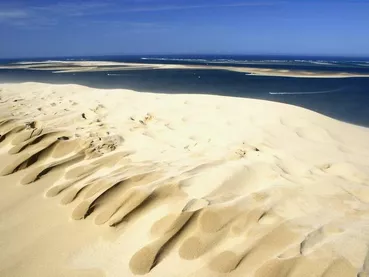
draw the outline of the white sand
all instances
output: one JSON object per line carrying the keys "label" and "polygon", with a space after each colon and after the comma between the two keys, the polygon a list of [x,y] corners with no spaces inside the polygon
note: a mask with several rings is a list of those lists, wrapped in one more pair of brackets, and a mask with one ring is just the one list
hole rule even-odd
{"label": "white sand", "polygon": [[278,69],[230,66],[197,65],[164,64],[127,63],[125,62],[95,61],[43,61],[39,62],[21,62],[13,64],[0,66],[0,69],[17,69],[40,70],[50,70],[54,73],[90,72],[134,70],[151,70],[156,69],[158,70],[173,69],[209,70],[220,70],[237,72],[251,74],[249,75],[270,76],[290,77],[307,78],[338,78],[369,77],[369,74],[356,74],[344,72],[321,72],[311,71]]}
{"label": "white sand", "polygon": [[203,95],[173,95],[142,93],[125,90],[103,90],[74,85],[51,85],[35,83],[0,84],[0,276],[8,277],[79,276],[87,277],[110,276],[205,277],[241,277],[322,276],[326,277],[349,276],[369,276],[369,130],[337,121],[302,108],[264,101]]}

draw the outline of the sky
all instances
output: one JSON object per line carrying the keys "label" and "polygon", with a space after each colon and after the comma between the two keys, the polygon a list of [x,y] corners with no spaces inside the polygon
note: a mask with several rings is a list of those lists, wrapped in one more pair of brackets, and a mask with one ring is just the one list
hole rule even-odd
{"label": "sky", "polygon": [[361,56],[369,57],[369,0],[148,0],[104,0],[77,1],[65,0],[0,0],[0,58],[76,56],[105,55],[204,54],[284,55]]}

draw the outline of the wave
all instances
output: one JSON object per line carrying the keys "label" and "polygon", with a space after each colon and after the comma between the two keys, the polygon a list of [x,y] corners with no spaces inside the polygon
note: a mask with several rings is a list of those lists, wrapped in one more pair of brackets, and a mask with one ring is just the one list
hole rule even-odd
{"label": "wave", "polygon": [[338,63],[342,63],[342,61],[320,60],[295,59],[267,59],[261,60],[255,59],[237,59],[215,58],[211,58],[207,59],[201,58],[177,58],[155,57],[141,57],[141,60],[165,61],[189,62],[204,63],[218,63],[223,64],[221,63],[244,64],[311,64],[325,66],[334,65]]}
{"label": "wave", "polygon": [[346,88],[341,88],[339,89],[330,90],[320,91],[302,92],[269,92],[270,95],[302,95],[319,94],[324,94],[337,92],[342,91]]}
{"label": "wave", "polygon": [[13,64],[26,65],[38,64],[53,63],[61,63],[64,61],[58,60],[47,60],[43,61],[22,61],[13,63]]}
{"label": "wave", "polygon": [[209,62],[213,60],[204,59],[200,59],[180,58],[144,58],[146,57],[140,59],[145,60],[151,60],[168,61],[172,61],[189,62]]}
{"label": "wave", "polygon": [[142,57],[141,60],[151,60],[170,61],[189,62],[198,62],[205,63],[209,62],[214,63],[250,63],[255,62],[262,63],[267,62],[271,63],[276,62],[292,62],[294,61],[284,60],[245,60],[225,59],[213,59],[193,58],[165,58],[151,57],[153,58],[147,57]]}
{"label": "wave", "polygon": [[122,74],[110,73],[105,74],[108,76],[134,76],[134,74]]}

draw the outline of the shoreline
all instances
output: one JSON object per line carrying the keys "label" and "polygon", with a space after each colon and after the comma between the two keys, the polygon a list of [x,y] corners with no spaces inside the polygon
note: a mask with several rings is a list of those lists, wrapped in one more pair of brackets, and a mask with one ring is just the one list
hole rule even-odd
{"label": "shoreline", "polygon": [[335,73],[329,71],[322,73],[314,71],[262,68],[231,66],[198,65],[186,65],[156,64],[134,63],[119,62],[97,61],[81,61],[77,62],[65,61],[46,61],[42,62],[21,62],[10,65],[0,66],[0,69],[15,69],[38,70],[44,70],[53,71],[53,73],[95,72],[108,71],[141,70],[155,70],[176,69],[209,70],[223,70],[243,73],[247,73],[247,75],[262,76],[287,77],[296,78],[368,78],[369,74],[354,74],[345,72]]}

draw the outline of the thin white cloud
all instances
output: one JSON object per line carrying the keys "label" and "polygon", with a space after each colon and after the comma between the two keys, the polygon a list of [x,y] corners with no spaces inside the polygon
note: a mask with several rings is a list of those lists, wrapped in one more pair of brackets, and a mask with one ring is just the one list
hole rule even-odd
{"label": "thin white cloud", "polygon": [[4,11],[0,11],[0,20],[8,20],[19,19],[23,19],[29,16],[29,14],[24,10],[6,10]]}
{"label": "thin white cloud", "polygon": [[57,24],[57,19],[51,17],[38,14],[25,9],[24,10],[20,9],[6,10],[0,11],[0,24],[4,25],[11,26],[23,29],[34,29],[47,28],[53,26]]}
{"label": "thin white cloud", "polygon": [[123,19],[121,20],[95,20],[83,21],[76,24],[76,27],[85,28],[92,28],[99,27],[103,26],[106,31],[106,35],[112,36],[114,34],[140,33],[160,33],[172,30],[176,27],[171,24],[164,24],[156,22],[142,21],[127,21]]}
{"label": "thin white cloud", "polygon": [[243,7],[248,6],[252,7],[265,6],[272,6],[284,3],[283,1],[257,1],[253,0],[253,1],[218,4],[195,4],[181,5],[155,4],[155,2],[147,1],[136,1],[130,5],[108,1],[109,2],[94,2],[70,3],[60,2],[56,4],[43,6],[35,6],[30,8],[31,10],[39,12],[48,12],[52,14],[56,14],[66,16],[81,16],[103,14],[137,12],[148,12],[165,11],[176,10],[197,9],[212,8]]}
{"label": "thin white cloud", "polygon": [[61,2],[52,5],[44,6],[36,6],[29,8],[32,10],[38,12],[48,12],[53,14],[57,14],[65,16],[81,16],[98,13],[99,14],[103,13],[108,12],[113,8],[111,6],[109,10],[110,4],[105,2],[73,3],[66,3]]}
{"label": "thin white cloud", "polygon": [[[55,4],[40,6],[27,6],[10,9],[10,8],[0,10],[0,24],[5,24],[18,27],[38,26],[43,28],[53,26],[60,22],[69,18],[103,15],[117,15],[123,13],[152,12],[171,11],[212,8],[253,7],[270,6],[279,5],[286,2],[280,1],[257,1],[255,0],[229,3],[193,4],[170,5],[162,3],[158,5],[156,1],[136,0],[134,2],[126,3],[121,3],[114,1],[101,1],[79,2],[59,2]],[[144,23],[141,27],[145,28]]]}
{"label": "thin white cloud", "polygon": [[181,10],[195,9],[214,8],[220,8],[225,7],[223,8],[232,7],[236,7],[255,6],[253,7],[262,6],[272,6],[282,4],[285,2],[262,2],[258,1],[260,2],[252,2],[230,3],[225,4],[193,5],[173,5],[151,6],[145,6],[134,8],[129,8],[121,10],[121,12],[151,12],[160,11]]}

